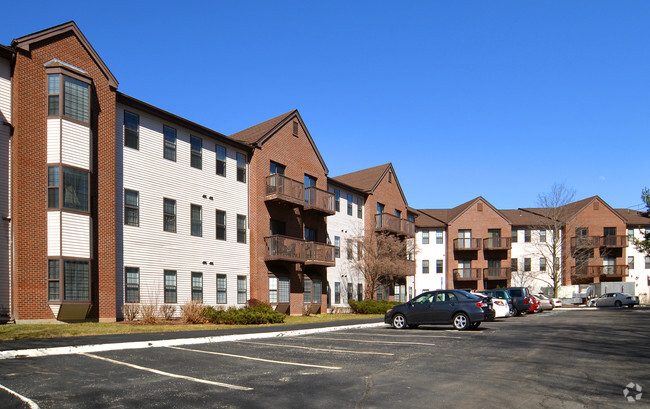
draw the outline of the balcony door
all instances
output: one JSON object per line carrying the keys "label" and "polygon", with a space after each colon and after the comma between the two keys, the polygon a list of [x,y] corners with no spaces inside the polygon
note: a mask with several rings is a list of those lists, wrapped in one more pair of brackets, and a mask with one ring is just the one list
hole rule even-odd
{"label": "balcony door", "polygon": [[377,202],[377,215],[380,215],[376,217],[376,228],[382,228],[384,225],[383,216],[384,218],[383,214],[385,210],[385,205],[381,203]]}
{"label": "balcony door", "polygon": [[471,230],[459,230],[458,233],[458,248],[461,249],[467,248],[471,248]]}
{"label": "balcony door", "polygon": [[[284,182],[283,178],[277,176],[270,178],[270,187],[273,192],[284,192]],[[270,175],[284,175],[286,170],[285,166],[272,161],[270,163]]]}
{"label": "balcony door", "polygon": [[500,243],[501,235],[501,229],[489,229],[488,232],[488,244],[490,248],[494,248],[501,247],[501,241]]}
{"label": "balcony door", "polygon": [[501,273],[501,260],[499,259],[489,259],[488,262],[488,276],[491,277],[500,277]]}
{"label": "balcony door", "polygon": [[305,203],[307,206],[310,202],[310,194],[312,194],[311,189],[307,189],[310,187],[315,187],[316,185],[316,181],[317,179],[309,175],[304,174],[304,184],[305,192],[304,190],[305,199]]}
{"label": "balcony door", "polygon": [[458,263],[458,273],[460,278],[467,278],[465,279],[471,278],[471,260],[460,260]]}
{"label": "balcony door", "polygon": [[616,270],[616,258],[614,257],[605,257],[604,259],[603,266],[604,264],[603,270],[603,274],[609,275],[614,274],[615,274]]}
{"label": "balcony door", "polygon": [[604,238],[604,245],[606,245],[611,246],[616,245],[616,228],[614,227],[605,227],[604,230],[603,234]]}

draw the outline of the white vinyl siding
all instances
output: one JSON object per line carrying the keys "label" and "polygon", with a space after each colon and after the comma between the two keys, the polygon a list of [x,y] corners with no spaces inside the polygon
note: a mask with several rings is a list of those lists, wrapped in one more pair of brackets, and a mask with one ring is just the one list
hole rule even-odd
{"label": "white vinyl siding", "polygon": [[47,121],[47,162],[52,164],[56,164],[61,162],[60,151],[61,123],[61,119],[57,118],[49,118]]}
{"label": "white vinyl siding", "polygon": [[86,126],[71,122],[64,119],[62,122],[62,150],[61,154],[62,158],[62,163],[87,170],[90,170],[90,129]]}
{"label": "white vinyl siding", "polygon": [[90,216],[65,212],[61,212],[61,241],[62,257],[85,258],[90,259]]}
{"label": "white vinyl siding", "polygon": [[[226,274],[227,306],[235,306],[237,298],[237,276],[249,276],[250,267],[249,245],[236,242],[237,214],[248,215],[248,186],[236,181],[236,152],[245,152],[205,135],[192,131],[193,135],[203,139],[202,170],[190,167],[190,130],[130,107],[118,106],[116,117],[118,133],[122,131],[123,109],[139,115],[139,151],[127,148],[118,149],[118,163],[122,160],[123,166],[117,176],[119,193],[125,188],[139,191],[139,225],[138,229],[121,227],[118,232],[118,242],[123,242],[122,253],[117,255],[123,272],[123,266],[138,266],[140,270],[140,303],[163,301],[163,273],[164,269],[177,271],[177,306],[191,301],[191,272],[203,272],[203,303],[209,305],[216,305],[217,274]],[[163,124],[176,128],[176,161],[166,160],[163,154],[164,145]],[[172,234],[163,230],[164,198],[176,201],[176,232]],[[190,204],[200,205],[202,209],[202,225],[203,233],[201,237],[191,235]],[[215,147],[217,143],[227,147],[226,177],[216,175],[216,156]],[[216,209],[226,212],[226,240],[216,240]],[[120,206],[118,219],[123,220],[123,210]],[[123,141],[123,135],[118,135],[117,141]],[[177,307],[176,316],[180,313]]]}
{"label": "white vinyl siding", "polygon": [[11,74],[10,61],[6,59],[0,58],[0,127],[4,121],[11,123],[12,116],[11,115]]}
{"label": "white vinyl siding", "polygon": [[47,229],[48,257],[59,257],[61,254],[61,211],[48,211],[47,214]]}

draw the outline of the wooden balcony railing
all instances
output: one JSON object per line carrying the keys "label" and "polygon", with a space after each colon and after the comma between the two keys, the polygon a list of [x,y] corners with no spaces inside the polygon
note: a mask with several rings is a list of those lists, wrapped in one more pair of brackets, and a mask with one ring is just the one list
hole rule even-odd
{"label": "wooden balcony railing", "polygon": [[314,210],[329,215],[335,215],[335,198],[334,194],[317,188],[312,186],[305,188],[305,210]]}
{"label": "wooden balcony railing", "polygon": [[612,265],[608,266],[575,266],[571,268],[571,276],[586,277],[592,278],[595,277],[620,277],[622,278],[628,276],[629,273],[627,265]]}
{"label": "wooden balcony railing", "polygon": [[323,243],[313,242],[305,242],[305,265],[316,265],[332,267],[335,266],[334,246]]}
{"label": "wooden balcony railing", "polygon": [[591,249],[599,247],[600,237],[598,236],[579,236],[575,237],[570,237],[570,244],[572,249]]}
{"label": "wooden balcony railing", "polygon": [[458,238],[453,240],[454,250],[464,250],[475,251],[481,249],[481,244],[482,240],[479,238]]}
{"label": "wooden balcony railing", "polygon": [[628,236],[622,235],[611,235],[607,236],[600,236],[600,247],[613,248],[623,248],[627,247],[628,243]]}
{"label": "wooden balcony railing", "polygon": [[493,237],[483,239],[483,248],[486,250],[507,250],[511,249],[511,238]]}
{"label": "wooden balcony railing", "polygon": [[376,224],[376,231],[387,231],[393,233],[410,237],[415,237],[415,224],[407,219],[402,219],[399,217],[387,213],[375,214]]}
{"label": "wooden balcony railing", "polygon": [[479,280],[481,275],[481,269],[477,268],[458,268],[453,270],[454,280],[461,281],[467,280],[468,281]]}
{"label": "wooden balcony railing", "polygon": [[305,242],[301,239],[280,235],[272,235],[264,238],[267,252],[266,251],[265,260],[270,261],[283,261],[303,263],[305,262]]}
{"label": "wooden balcony railing", "polygon": [[265,201],[271,201],[289,203],[300,206],[304,206],[305,202],[305,193],[304,184],[279,174],[275,174],[266,177],[266,192]]}
{"label": "wooden balcony railing", "polygon": [[488,280],[506,280],[511,278],[511,274],[512,268],[506,267],[492,267],[488,268],[483,268],[483,279]]}

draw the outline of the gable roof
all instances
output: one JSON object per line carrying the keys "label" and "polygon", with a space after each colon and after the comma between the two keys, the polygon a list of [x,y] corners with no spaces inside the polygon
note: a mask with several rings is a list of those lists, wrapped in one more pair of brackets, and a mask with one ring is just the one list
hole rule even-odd
{"label": "gable roof", "polygon": [[415,224],[417,228],[440,228],[440,227],[444,228],[448,227],[446,223],[438,219],[420,211],[418,211],[419,215],[415,220]]}
{"label": "gable roof", "polygon": [[[560,207],[566,216],[565,223],[574,218],[577,214],[581,212],[595,200],[597,200],[606,206],[611,212],[622,220],[626,222],[625,218],[614,209],[601,198],[597,195],[564,205]],[[539,216],[544,217],[544,208],[521,208],[521,210],[532,213]]]}
{"label": "gable roof", "polygon": [[295,109],[286,113],[273,118],[230,135],[229,137],[234,140],[243,143],[259,148],[280,129],[292,120],[296,119],[304,131],[327,176],[329,171],[313,139],[305,125],[297,109]]}
{"label": "gable roof", "polygon": [[404,202],[408,208],[408,203],[402,189],[393,167],[392,163],[385,164],[353,172],[332,178],[335,181],[355,188],[367,194],[372,194],[388,172],[392,172],[393,177]]}
{"label": "gable roof", "polygon": [[650,226],[650,213],[646,212],[628,209],[614,209],[618,214],[625,219],[627,226]]}
{"label": "gable roof", "polygon": [[74,21],[69,22],[56,26],[31,34],[13,40],[11,44],[14,49],[26,51],[31,51],[32,47],[37,43],[51,38],[69,33],[73,33],[108,80],[110,86],[117,90],[118,84],[116,79],[92,46],[83,34]]}
{"label": "gable roof", "polygon": [[451,223],[475,203],[480,200],[484,202],[488,206],[499,215],[507,221],[511,220],[499,210],[494,207],[491,203],[481,196],[480,196],[451,209],[419,209],[420,212],[437,219],[447,224]]}
{"label": "gable roof", "polygon": [[545,226],[549,224],[549,219],[540,214],[523,209],[513,209],[499,210],[510,222],[514,226]]}

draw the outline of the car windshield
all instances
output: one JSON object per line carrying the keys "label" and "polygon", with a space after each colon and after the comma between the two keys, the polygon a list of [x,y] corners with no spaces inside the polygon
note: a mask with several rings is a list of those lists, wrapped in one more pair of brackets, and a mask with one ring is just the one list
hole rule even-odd
{"label": "car windshield", "polygon": [[461,290],[457,290],[459,291],[455,291],[455,293],[465,297],[466,298],[471,300],[480,299],[481,299],[485,296],[481,296],[474,294],[472,294],[468,292]]}

